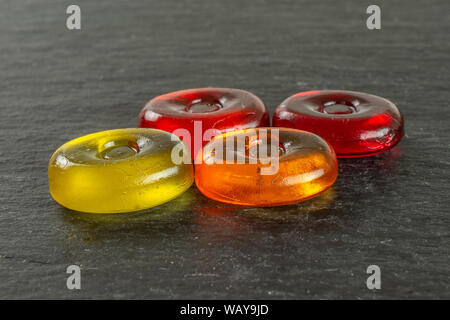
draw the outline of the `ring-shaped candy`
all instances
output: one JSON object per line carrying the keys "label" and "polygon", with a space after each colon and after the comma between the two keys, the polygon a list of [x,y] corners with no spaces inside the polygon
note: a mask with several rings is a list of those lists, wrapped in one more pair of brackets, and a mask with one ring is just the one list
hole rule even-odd
{"label": "ring-shaped candy", "polygon": [[214,138],[203,148],[203,154],[199,153],[195,161],[195,181],[198,188],[205,196],[221,202],[251,206],[274,206],[294,203],[312,198],[331,187],[336,180],[338,171],[336,155],[328,143],[320,137],[312,133],[293,129],[279,128],[258,128],[225,133]]}
{"label": "ring-shaped candy", "polygon": [[276,109],[273,116],[273,126],[294,128],[315,133],[329,142],[333,147],[338,157],[342,158],[372,156],[387,151],[398,143],[403,136],[404,132],[403,118],[401,113],[395,105],[388,100],[374,95],[359,92],[328,90],[326,91],[313,91],[303,92],[292,96],[283,101]]}
{"label": "ring-shaped candy", "polygon": [[52,197],[63,206],[78,211],[94,213],[115,213],[136,211],[149,208],[166,202],[180,195],[193,184],[193,164],[186,164],[181,161],[172,161],[172,153],[179,155],[184,153],[189,157],[189,152],[184,144],[173,134],[159,130],[151,129],[119,129],[91,134],[70,141],[61,146],[51,157],[48,168],[49,188]]}
{"label": "ring-shaped candy", "polygon": [[156,128],[177,134],[190,148],[193,159],[197,153],[213,136],[228,131],[259,127],[270,126],[270,118],[268,110],[262,101],[258,97],[251,93],[243,90],[223,88],[201,88],[199,89],[190,89],[173,92],[156,97],[149,101],[140,113],[138,126],[145,128]]}

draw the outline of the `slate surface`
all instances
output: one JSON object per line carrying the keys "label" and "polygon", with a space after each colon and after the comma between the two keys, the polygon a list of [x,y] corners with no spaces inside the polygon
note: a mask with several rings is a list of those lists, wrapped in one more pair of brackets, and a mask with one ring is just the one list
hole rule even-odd
{"label": "slate surface", "polygon": [[[450,169],[449,92],[449,1],[378,1],[382,8],[382,31],[369,31],[365,26],[367,1],[105,1],[74,1],[82,8],[82,31],[68,31],[65,26],[67,1],[10,1],[0,1],[0,298],[237,298],[302,299],[329,298],[449,298],[449,190]],[[143,213],[112,216],[94,216],[72,212],[61,207],[49,197],[47,182],[47,163],[53,151],[65,141],[94,131],[135,126],[138,112],[150,97],[175,90],[205,86],[234,87],[251,91],[261,97],[272,110],[285,98],[296,92],[314,89],[344,89],[368,92],[388,98],[397,104],[405,116],[406,137],[393,151],[375,157],[340,161],[339,177],[334,187],[322,196],[302,204],[276,208],[244,208],[220,204],[204,198],[194,187],[175,201]],[[72,263],[82,267],[82,290],[71,291],[66,288],[66,267]],[[366,288],[366,267],[372,264],[380,265],[382,273],[382,290],[371,291]]]}

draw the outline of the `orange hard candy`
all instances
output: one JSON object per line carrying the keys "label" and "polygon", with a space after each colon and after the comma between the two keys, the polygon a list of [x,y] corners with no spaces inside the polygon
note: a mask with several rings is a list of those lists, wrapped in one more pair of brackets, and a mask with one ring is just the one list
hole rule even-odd
{"label": "orange hard candy", "polygon": [[198,153],[195,162],[195,181],[198,188],[205,196],[218,201],[235,204],[253,206],[273,206],[282,205],[304,201],[317,195],[331,187],[336,180],[338,171],[336,155],[331,146],[323,139],[312,133],[294,129],[280,128],[256,128],[229,132],[215,137],[204,147],[203,152]]}

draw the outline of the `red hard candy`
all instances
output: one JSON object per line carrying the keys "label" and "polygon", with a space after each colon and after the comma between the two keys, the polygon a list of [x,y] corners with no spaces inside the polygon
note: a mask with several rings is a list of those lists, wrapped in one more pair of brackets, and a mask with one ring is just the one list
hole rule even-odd
{"label": "red hard candy", "polygon": [[397,107],[390,101],[377,96],[359,92],[327,90],[328,91],[311,91],[299,93],[288,98],[277,107],[273,116],[273,126],[294,128],[315,133],[329,142],[334,149],[338,157],[343,158],[371,156],[388,150],[397,144],[401,139],[404,133],[403,118]]}
{"label": "red hard candy", "polygon": [[[149,101],[142,110],[139,117],[139,127],[159,129],[175,133],[190,146],[192,159],[196,154],[213,136],[228,131],[260,127],[270,126],[270,118],[267,108],[259,98],[251,93],[243,90],[220,88],[202,88],[177,91],[156,97]],[[188,132],[191,137],[186,137]]]}

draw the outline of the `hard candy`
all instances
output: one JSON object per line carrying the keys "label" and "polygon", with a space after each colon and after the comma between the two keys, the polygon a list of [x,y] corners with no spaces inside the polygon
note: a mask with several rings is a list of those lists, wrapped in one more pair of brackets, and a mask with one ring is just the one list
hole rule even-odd
{"label": "hard candy", "polygon": [[138,127],[156,128],[177,134],[188,146],[191,151],[192,158],[195,158],[196,153],[215,135],[228,131],[266,126],[270,126],[270,118],[267,108],[259,98],[251,93],[243,90],[219,88],[203,88],[199,89],[191,89],[173,92],[156,97],[149,101],[140,113]]}
{"label": "hard candy", "polygon": [[306,200],[319,194],[332,186],[337,177],[337,162],[335,153],[328,143],[318,136],[312,133],[293,129],[277,128],[257,128],[226,133],[215,137],[204,147],[203,154],[198,153],[195,163],[195,181],[198,188],[205,196],[218,201],[235,204],[253,206],[272,206],[288,204]]}
{"label": "hard candy", "polygon": [[329,142],[333,147],[338,157],[344,158],[369,156],[378,154],[388,150],[397,144],[401,139],[404,133],[403,117],[397,107],[390,101],[380,97],[360,92],[328,90],[330,91],[312,91],[299,93],[288,98],[277,107],[273,116],[273,126],[295,128],[315,133]]}
{"label": "hard candy", "polygon": [[52,196],[57,202],[66,207],[78,211],[96,213],[113,213],[137,211],[158,205],[177,197],[190,187],[193,182],[193,166],[182,162],[178,164],[172,161],[172,151],[176,150],[181,154],[190,155],[186,147],[175,135],[160,130],[150,129],[119,129],[91,134],[69,141],[56,150],[50,160],[48,169],[49,189]]}

